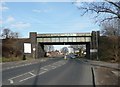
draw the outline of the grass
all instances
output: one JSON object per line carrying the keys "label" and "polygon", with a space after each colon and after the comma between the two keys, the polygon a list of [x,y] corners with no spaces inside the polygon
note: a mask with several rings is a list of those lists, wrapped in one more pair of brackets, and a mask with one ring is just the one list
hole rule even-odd
{"label": "grass", "polygon": [[0,63],[2,63],[2,57],[0,57]]}
{"label": "grass", "polygon": [[[20,61],[24,61],[22,57],[16,57],[8,58],[2,57],[4,58],[0,58],[0,61],[3,62],[7,62]],[[27,58],[24,60],[32,60],[34,58]]]}
{"label": "grass", "polygon": [[6,62],[19,61],[23,59],[21,58],[16,57],[12,58],[7,58],[3,57],[2,60],[2,62]]}

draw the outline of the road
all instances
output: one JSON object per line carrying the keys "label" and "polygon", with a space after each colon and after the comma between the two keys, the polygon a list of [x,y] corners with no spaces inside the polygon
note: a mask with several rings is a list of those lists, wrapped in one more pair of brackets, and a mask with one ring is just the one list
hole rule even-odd
{"label": "road", "polygon": [[77,59],[71,59],[65,60],[62,58],[56,58],[52,59],[48,59],[48,60],[44,62],[40,62],[38,61],[37,63],[29,65],[13,68],[7,69],[3,69],[2,74],[3,85],[93,85],[93,77],[91,67],[93,66],[88,65]]}

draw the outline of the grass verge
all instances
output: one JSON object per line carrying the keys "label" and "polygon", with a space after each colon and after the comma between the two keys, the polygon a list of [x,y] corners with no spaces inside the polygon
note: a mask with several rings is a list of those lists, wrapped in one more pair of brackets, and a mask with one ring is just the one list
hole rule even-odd
{"label": "grass verge", "polygon": [[2,63],[2,57],[0,57],[0,63]]}
{"label": "grass verge", "polygon": [[6,62],[19,61],[23,59],[21,58],[16,57],[12,58],[7,58],[3,57],[2,60],[2,62]]}
{"label": "grass verge", "polygon": [[26,58],[23,60],[23,58],[21,57],[16,57],[8,58],[2,57],[1,59],[0,57],[0,61],[3,62],[9,62],[18,61],[31,60],[33,60],[33,58]]}

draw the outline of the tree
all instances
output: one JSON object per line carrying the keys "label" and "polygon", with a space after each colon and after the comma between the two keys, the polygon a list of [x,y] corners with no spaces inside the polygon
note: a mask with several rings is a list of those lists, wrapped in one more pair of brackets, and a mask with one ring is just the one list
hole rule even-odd
{"label": "tree", "polygon": [[19,33],[17,32],[13,32],[11,31],[9,39],[10,38],[18,38],[19,37]]}
{"label": "tree", "polygon": [[[100,39],[100,50],[103,50],[99,53],[105,54],[102,56],[105,56],[107,58],[108,57],[113,60],[115,61],[119,61],[120,59],[119,60],[120,54],[119,56],[120,50],[119,46],[120,48],[120,43],[119,45],[120,41],[119,39],[120,37],[120,28],[118,27],[119,25],[120,20],[116,20],[118,21],[114,20],[110,22],[105,22],[102,24],[102,28],[101,32],[103,36],[106,36],[106,40],[105,42],[103,37],[102,40],[103,38],[102,42]],[[106,44],[103,44],[104,43]],[[106,49],[108,50],[105,50]]]}
{"label": "tree", "polygon": [[68,53],[68,48],[67,47],[63,47],[61,50],[62,53],[64,54]]}
{"label": "tree", "polygon": [[77,50],[84,50],[85,49],[85,45],[69,45],[71,46],[69,47],[74,49],[74,51]]}
{"label": "tree", "polygon": [[[103,53],[107,53],[105,52],[110,53],[105,56],[109,57],[108,56],[115,59],[115,61],[120,60],[118,59],[119,57],[118,52],[120,51],[119,47],[120,49],[119,43],[120,43],[119,39],[118,41],[120,34],[120,1],[118,0],[117,1],[113,0],[103,0],[103,2],[84,2],[80,3],[80,1],[78,6],[77,4],[77,8],[80,10],[81,10],[82,15],[84,15],[88,13],[92,14],[94,15],[94,19],[96,19],[96,22],[100,24],[102,26],[102,30],[101,31],[104,36],[108,36],[106,37],[107,39],[106,41],[108,42],[103,41],[106,43],[104,45],[103,42],[99,42],[101,43],[98,45],[102,46],[100,48],[102,49],[102,53]],[[105,48],[107,48],[108,46],[109,50],[105,50]],[[78,2],[75,2],[75,4],[77,3],[78,5]],[[102,55],[104,56],[104,55],[106,54]]]}
{"label": "tree", "polygon": [[[83,15],[88,14],[86,13],[91,13],[89,14],[94,13],[95,13],[95,16],[93,17],[100,19],[96,21],[98,22],[99,20],[100,23],[105,21],[109,21],[115,19],[120,19],[120,1],[119,0],[115,2],[114,0],[105,0],[102,2],[82,2],[81,4],[77,5],[77,7],[78,9],[83,11],[82,14]],[[81,2],[74,2],[75,4],[78,3],[77,4]]]}
{"label": "tree", "polygon": [[0,36],[5,39],[12,38],[18,38],[19,37],[19,33],[18,32],[14,32],[7,28],[5,28],[4,30],[3,28],[2,34]]}
{"label": "tree", "polygon": [[6,29],[8,28],[4,29],[3,28],[3,32],[1,36],[4,38],[8,39],[10,35],[10,31],[11,33],[10,29]]}
{"label": "tree", "polygon": [[[109,36],[105,37],[107,36],[102,36],[101,38],[100,36],[99,43],[99,58],[100,60],[104,60],[111,61],[112,60],[113,62],[113,59],[115,63],[116,62],[120,61],[120,54],[119,56],[120,52],[120,44],[118,44],[118,38],[115,37],[117,36],[111,36],[107,37]],[[120,36],[119,39],[120,41]]]}
{"label": "tree", "polygon": [[44,48],[46,52],[49,52],[54,51],[54,46],[52,45],[45,45],[45,48]]}
{"label": "tree", "polygon": [[120,36],[120,30],[119,26],[120,20],[116,20],[118,21],[114,20],[110,22],[103,22],[101,26],[102,26],[101,32],[103,36]]}
{"label": "tree", "polygon": [[[120,35],[120,1],[118,0],[114,1],[116,0],[104,0],[101,2],[82,2],[82,3],[80,2],[74,2],[74,4],[78,4],[79,3],[79,5],[77,5],[77,8],[82,11],[82,13],[81,11],[82,15],[84,15],[88,13],[92,14],[95,13],[94,18],[97,20],[95,21],[100,23],[100,25],[104,26],[104,30],[102,30],[102,33],[106,34],[110,33],[108,34],[114,34],[112,33],[119,35]],[[108,26],[108,22],[109,24],[111,26]],[[107,26],[106,24],[107,22]]]}

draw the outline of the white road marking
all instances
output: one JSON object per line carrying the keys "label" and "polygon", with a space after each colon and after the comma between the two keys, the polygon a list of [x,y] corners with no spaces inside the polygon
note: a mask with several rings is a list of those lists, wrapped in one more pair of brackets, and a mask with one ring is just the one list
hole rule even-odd
{"label": "white road marking", "polygon": [[[35,77],[37,75],[32,76],[21,80],[18,82],[22,82],[31,78]],[[44,71],[38,74],[39,75],[40,75],[48,71]]]}
{"label": "white road marking", "polygon": [[38,74],[39,75],[40,75],[48,71],[44,71]]}
{"label": "white road marking", "polygon": [[34,76],[37,76],[31,72],[28,73]]}
{"label": "white road marking", "polygon": [[49,66],[55,68],[53,67],[57,67],[53,65],[49,65]]}
{"label": "white road marking", "polygon": [[[27,80],[36,76],[37,75],[32,76],[21,80],[18,82],[21,82]],[[40,75],[48,71],[44,71],[38,74],[39,75]]]}
{"label": "white road marking", "polygon": [[55,66],[51,65],[52,69],[58,68]]}
{"label": "white road marking", "polygon": [[[19,77],[29,73],[29,72],[22,74],[11,78],[7,80],[11,80]],[[30,71],[31,72],[34,70]]]}
{"label": "white road marking", "polygon": [[58,68],[56,66],[52,66],[52,69]]}
{"label": "white road marking", "polygon": [[49,70],[43,67],[41,68],[39,68],[47,71]]}
{"label": "white road marking", "polygon": [[9,79],[11,85],[12,84],[14,83],[12,79]]}
{"label": "white road marking", "polygon": [[25,66],[35,64],[39,62],[35,62],[33,63],[29,63],[21,65],[16,66],[8,67],[2,70],[6,70],[15,68]]}
{"label": "white road marking", "polygon": [[[64,61],[59,61],[57,62],[56,62],[52,64],[45,66],[39,69],[41,69],[46,70],[44,71],[39,73],[38,75],[43,75],[42,74],[56,68],[61,66],[67,63]],[[13,79],[20,77],[27,74],[33,75],[31,76],[26,78],[19,81],[20,82],[27,80],[36,76],[37,76],[37,75],[32,73],[34,70],[31,71],[20,75],[19,75],[12,78],[8,79],[12,85],[14,83]],[[26,65],[30,65],[28,64],[23,64]]]}
{"label": "white road marking", "polygon": [[37,75],[33,76],[23,79],[18,82],[21,82],[27,80],[36,76]]}
{"label": "white road marking", "polygon": [[112,74],[113,72],[116,76],[120,76],[119,74],[120,72],[118,71],[112,71]]}

